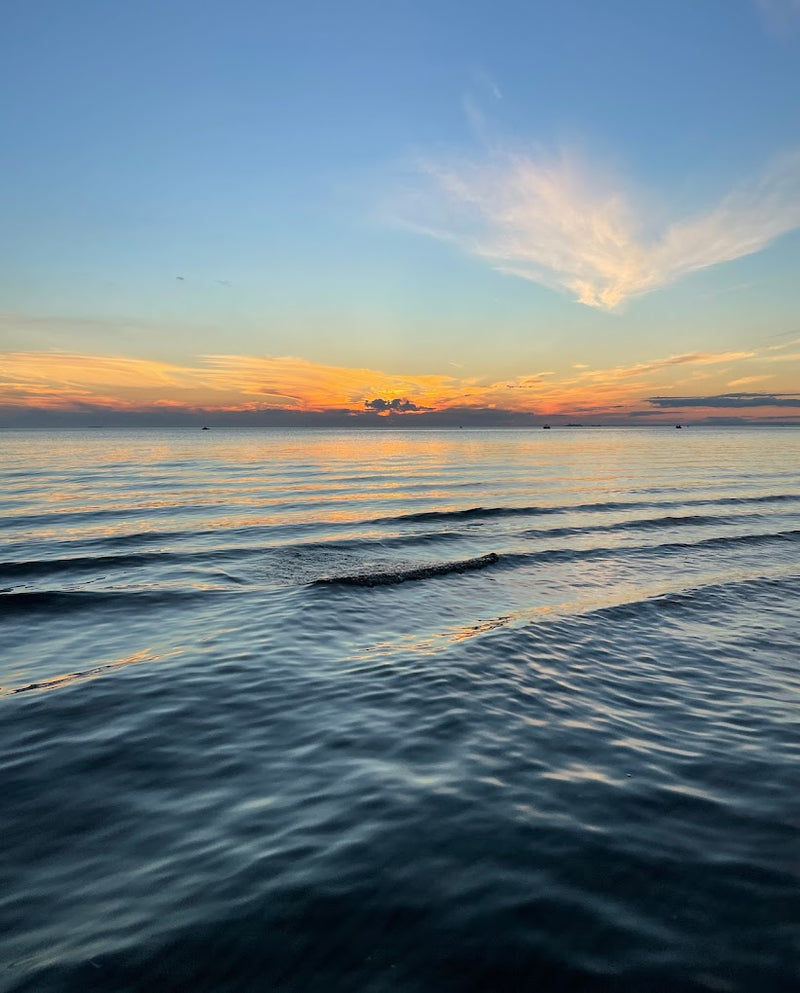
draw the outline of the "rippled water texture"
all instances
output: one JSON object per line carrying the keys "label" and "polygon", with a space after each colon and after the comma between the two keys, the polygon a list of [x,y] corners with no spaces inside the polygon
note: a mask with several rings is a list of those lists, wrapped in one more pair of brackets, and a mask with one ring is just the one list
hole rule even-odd
{"label": "rippled water texture", "polygon": [[2,432],[0,439],[2,553],[0,567],[0,991],[506,991],[794,990],[800,987],[800,687],[799,665],[800,433],[792,429],[658,429],[492,432]]}

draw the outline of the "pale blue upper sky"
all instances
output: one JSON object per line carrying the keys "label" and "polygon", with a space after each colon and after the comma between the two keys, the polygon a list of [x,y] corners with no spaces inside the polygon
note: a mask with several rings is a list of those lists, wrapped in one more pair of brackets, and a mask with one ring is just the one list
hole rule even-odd
{"label": "pale blue upper sky", "polygon": [[215,352],[301,356],[312,361],[417,373],[446,371],[449,363],[498,375],[578,361],[631,361],[697,349],[746,347],[800,327],[800,7],[795,0],[565,0],[561,2],[256,2],[252,0],[8,0],[0,34],[0,124],[4,138],[0,264],[0,350],[64,349],[169,358]]}

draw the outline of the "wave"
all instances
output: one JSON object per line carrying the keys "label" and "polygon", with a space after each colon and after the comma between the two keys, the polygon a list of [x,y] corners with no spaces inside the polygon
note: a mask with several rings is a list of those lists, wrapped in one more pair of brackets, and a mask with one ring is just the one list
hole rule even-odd
{"label": "wave", "polygon": [[181,557],[171,553],[157,552],[124,555],[90,556],[74,557],[59,559],[43,559],[0,562],[0,579],[10,579],[26,576],[48,575],[55,573],[74,573],[107,568],[120,568],[144,566]]}
{"label": "wave", "polygon": [[655,588],[637,595],[630,591],[610,592],[610,602],[600,602],[591,598],[562,605],[519,609],[509,614],[483,620],[480,624],[447,632],[442,636],[443,648],[447,643],[461,641],[503,628],[511,638],[518,638],[523,646],[527,641],[532,623],[544,628],[553,625],[573,624],[582,619],[591,624],[604,620],[642,623],[645,618],[654,619],[665,613],[678,612],[685,617],[687,613],[722,616],[722,611],[739,611],[743,604],[763,603],[764,607],[773,610],[778,603],[788,610],[791,600],[787,598],[796,590],[799,576],[795,568],[778,575],[764,575],[742,578],[736,577],[692,585],[684,588]]}
{"label": "wave", "polygon": [[227,508],[226,503],[188,504],[176,504],[152,505],[132,505],[128,504],[114,507],[93,507],[89,509],[55,511],[5,516],[2,520],[2,528],[9,529],[19,526],[27,529],[44,525],[75,523],[89,521],[144,519],[206,514],[217,511],[224,512]]}
{"label": "wave", "polygon": [[705,583],[678,590],[674,590],[600,607],[592,611],[594,615],[628,619],[644,612],[678,610],[684,612],[689,609],[705,612],[717,612],[724,606],[730,607],[739,604],[744,600],[751,603],[778,593],[792,593],[796,590],[798,578],[796,570],[786,574],[777,576],[762,576],[732,579],[726,581]]}
{"label": "wave", "polygon": [[51,615],[70,613],[76,610],[106,608],[130,610],[174,605],[179,601],[193,601],[217,591],[176,589],[160,590],[123,590],[71,591],[48,590],[42,591],[0,592],[0,616],[12,616],[26,613],[45,612]]}
{"label": "wave", "polygon": [[[520,647],[526,650],[533,628],[565,631],[564,625],[590,623],[607,618],[640,623],[643,618],[656,619],[662,612],[701,613],[740,610],[743,604],[762,603],[766,609],[774,609],[776,604],[784,604],[788,610],[799,579],[796,566],[784,565],[778,573],[742,577],[740,569],[733,569],[717,579],[685,586],[681,575],[642,588],[629,585],[611,586],[602,592],[588,590],[584,593],[576,591],[561,602],[522,606],[503,614],[477,617],[463,624],[447,625],[437,631],[387,639],[350,655],[350,659],[361,662],[398,653],[428,656],[457,644],[499,632],[501,637],[518,638]],[[563,644],[571,643],[575,638],[575,631],[561,638]],[[503,563],[514,557],[502,555]]]}
{"label": "wave", "polygon": [[[78,578],[83,574],[94,574],[106,578],[116,570],[148,569],[157,566],[177,566],[195,563],[219,569],[222,563],[264,559],[274,563],[283,561],[314,568],[318,576],[331,553],[344,553],[364,562],[382,551],[417,546],[431,549],[440,543],[456,543],[470,536],[465,530],[388,535],[384,537],[359,537],[292,543],[281,548],[258,546],[225,546],[193,551],[145,551],[122,554],[10,561],[0,562],[0,580],[12,584],[12,589],[0,594],[0,612],[8,610],[9,596],[43,597],[68,596],[71,607],[79,605],[79,598],[85,596],[98,603],[97,598],[154,595],[136,591],[57,591],[25,592],[13,590],[13,585],[51,577]],[[800,536],[800,530],[744,534],[720,534],[699,539],[619,545],[606,543],[583,547],[553,547],[526,551],[519,547],[503,549],[503,565],[511,567],[537,562],[545,563],[595,559],[609,556],[666,555],[677,552],[794,541]],[[697,515],[626,521],[605,525],[523,530],[507,536],[512,542],[516,539],[546,540],[572,538],[588,538],[594,534],[659,530],[726,523],[733,524],[752,517],[748,515],[730,518]],[[500,560],[496,552],[473,558],[406,568],[401,565],[391,570],[376,572],[369,571],[311,580],[326,583],[344,583],[363,586],[391,585],[409,580],[485,567]],[[19,609],[38,609],[36,599],[18,602]]]}
{"label": "wave", "polygon": [[529,529],[519,532],[520,537],[533,538],[544,538],[567,537],[600,533],[611,533],[631,531],[646,531],[672,528],[729,525],[733,525],[760,519],[762,514],[737,514],[735,515],[683,515],[629,520],[607,524],[558,527],[542,529]]}
{"label": "wave", "polygon": [[652,544],[621,546],[598,546],[590,548],[555,548],[538,551],[503,554],[503,564],[510,566],[534,562],[567,561],[582,559],[602,558],[610,555],[619,556],[651,555],[675,552],[700,551],[717,548],[734,547],[738,545],[757,545],[775,542],[793,542],[800,539],[800,528],[787,531],[758,534],[716,536],[693,542],[683,541]]}
{"label": "wave", "polygon": [[[223,545],[195,550],[174,551],[163,548],[150,551],[144,549],[121,553],[27,559],[0,560],[0,581],[28,577],[87,572],[98,570],[135,568],[154,565],[248,558],[267,552],[284,551],[355,551],[376,548],[400,548],[437,543],[462,541],[471,534],[465,529],[448,529],[377,535],[358,535],[316,539],[275,544]],[[520,530],[517,537],[548,539],[606,533],[706,526],[734,525],[759,519],[764,515],[756,513],[729,515],[697,514],[634,519],[614,522]],[[124,548],[134,545],[164,544],[170,539],[186,542],[216,535],[220,532],[188,529],[184,531],[158,532],[137,532],[81,541],[81,547]],[[246,533],[252,538],[274,538],[271,528],[230,529],[229,533]],[[447,516],[478,514],[474,511],[456,512]]]}
{"label": "wave", "polygon": [[392,585],[439,576],[482,569],[500,562],[500,556],[493,552],[475,558],[403,569],[386,572],[364,573],[334,577],[325,577],[314,581],[313,585],[345,585],[369,587]]}
{"label": "wave", "polygon": [[800,502],[800,494],[777,494],[746,497],[703,498],[684,500],[609,501],[579,504],[484,507],[480,506],[462,509],[425,511],[374,518],[364,523],[421,522],[444,520],[466,520],[490,518],[524,516],[541,516],[577,512],[598,512],[639,509],[669,508],[699,506],[722,506],[790,502]]}

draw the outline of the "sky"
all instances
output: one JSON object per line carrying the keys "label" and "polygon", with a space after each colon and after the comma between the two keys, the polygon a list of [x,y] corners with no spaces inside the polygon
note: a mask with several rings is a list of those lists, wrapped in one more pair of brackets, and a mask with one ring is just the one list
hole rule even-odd
{"label": "sky", "polygon": [[243,0],[5,0],[0,41],[0,125],[4,139],[0,199],[0,426],[210,424],[430,426],[586,423],[800,423],[800,0],[547,0],[327,2]]}

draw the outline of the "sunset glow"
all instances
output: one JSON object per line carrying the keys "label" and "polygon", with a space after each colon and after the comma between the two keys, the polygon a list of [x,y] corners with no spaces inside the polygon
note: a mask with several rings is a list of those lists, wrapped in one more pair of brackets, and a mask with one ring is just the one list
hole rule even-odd
{"label": "sunset glow", "polygon": [[[781,385],[786,379],[782,364],[794,375],[800,362],[795,342],[748,351],[700,352],[669,356],[627,366],[597,369],[584,366],[560,376],[552,371],[534,372],[499,381],[450,375],[394,375],[375,370],[319,365],[299,358],[227,355],[203,356],[188,366],[125,357],[66,353],[9,353],[4,356],[0,395],[0,410],[22,414],[27,411],[129,413],[158,410],[199,414],[276,412],[303,413],[347,412],[355,418],[389,417],[410,425],[418,415],[457,410],[489,413],[494,411],[562,418],[588,417],[614,421],[627,418],[644,422],[675,419],[676,413],[694,418],[732,411],[799,421],[800,397]],[[775,385],[772,392],[742,392],[743,387]],[[684,398],[685,402],[669,401],[669,394]]]}
{"label": "sunset glow", "polygon": [[797,113],[800,16],[793,0],[734,0],[729,4],[505,4],[437,9],[416,3],[367,9],[313,3],[269,13],[251,0],[211,1],[202,16],[183,0],[162,8],[45,2],[43,6],[15,5],[0,41],[5,100],[0,116],[12,149],[0,193],[4,214],[0,259],[0,427],[195,424],[436,426],[557,423],[796,422],[800,387],[800,118]]}

